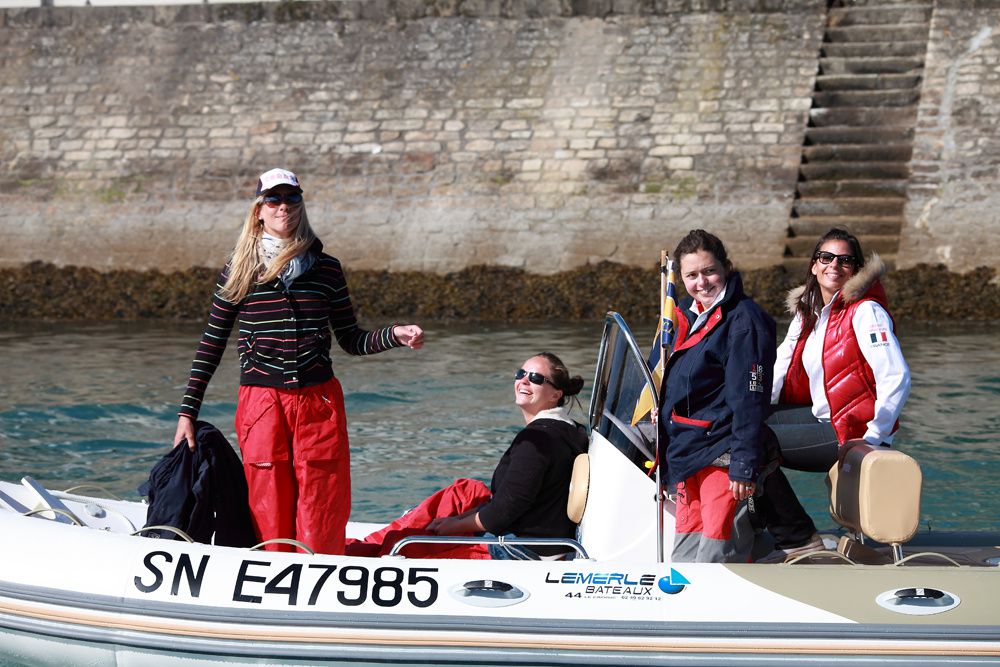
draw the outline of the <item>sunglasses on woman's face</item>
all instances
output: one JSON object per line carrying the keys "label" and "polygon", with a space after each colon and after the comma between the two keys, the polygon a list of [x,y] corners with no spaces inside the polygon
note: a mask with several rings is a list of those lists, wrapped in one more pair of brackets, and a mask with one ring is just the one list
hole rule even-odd
{"label": "sunglasses on woman's face", "polygon": [[515,376],[515,381],[523,379],[526,375],[530,383],[537,385],[543,385],[544,383],[548,383],[554,386],[553,383],[540,373],[534,372],[529,372],[522,368],[516,371]]}
{"label": "sunglasses on woman's face", "polygon": [[829,265],[835,260],[839,261],[839,265],[848,268],[856,268],[857,264],[857,260],[853,255],[843,254],[834,254],[829,252],[821,251],[815,254],[814,259],[819,261],[822,265]]}
{"label": "sunglasses on woman's face", "polygon": [[303,200],[302,194],[298,193],[292,193],[281,195],[277,194],[265,195],[262,202],[270,207],[275,207],[279,206],[283,203],[287,203],[289,206],[300,204]]}

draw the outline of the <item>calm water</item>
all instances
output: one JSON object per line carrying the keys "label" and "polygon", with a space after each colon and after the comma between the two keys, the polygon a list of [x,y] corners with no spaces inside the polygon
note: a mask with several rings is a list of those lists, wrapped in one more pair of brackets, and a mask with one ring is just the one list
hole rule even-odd
{"label": "calm water", "polygon": [[[398,350],[366,358],[335,356],[336,369],[345,389],[351,437],[354,502],[352,519],[372,521],[389,519],[430,492],[460,476],[489,479],[493,467],[519,426],[520,413],[512,404],[512,373],[525,358],[540,350],[553,350],[591,385],[602,322],[565,325],[537,324],[514,326],[448,324],[427,326],[427,346],[421,351]],[[85,482],[100,484],[115,494],[136,498],[135,490],[168,446],[175,430],[177,409],[201,325],[158,324],[0,324],[0,478],[13,482],[26,473],[57,489]],[[902,343],[915,380],[896,443],[922,463],[925,477],[922,512],[924,524],[937,529],[1000,529],[1000,354],[1000,341],[991,328],[905,328]],[[234,440],[232,425],[238,376],[234,350],[229,351],[210,388],[201,414]],[[819,475],[791,473],[794,486],[820,526],[833,525],[825,513],[825,488]]]}

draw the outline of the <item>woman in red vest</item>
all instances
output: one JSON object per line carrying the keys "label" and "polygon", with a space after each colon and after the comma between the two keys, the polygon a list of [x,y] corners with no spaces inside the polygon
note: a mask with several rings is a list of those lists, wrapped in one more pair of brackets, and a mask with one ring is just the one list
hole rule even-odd
{"label": "woman in red vest", "polygon": [[[910,391],[910,374],[894,332],[893,321],[887,309],[886,295],[880,281],[886,268],[876,254],[866,265],[858,239],[842,229],[833,228],[819,240],[814,251],[806,284],[789,293],[788,308],[795,316],[784,341],[778,348],[771,402],[778,403],[776,432],[783,445],[783,435],[793,435],[781,426],[795,410],[802,424],[818,425],[819,441],[841,446],[849,440],[862,439],[872,445],[890,445],[898,425],[898,417]],[[836,460],[828,455],[819,467],[825,471]]]}
{"label": "woman in red vest", "polygon": [[[776,435],[782,450],[783,465],[795,469],[826,472],[836,461],[839,451],[848,441],[861,440],[872,445],[890,445],[898,425],[898,417],[910,391],[910,373],[897,340],[881,281],[886,266],[874,253],[867,264],[857,237],[836,227],[822,236],[814,248],[806,283],[789,293],[788,306],[794,317],[785,339],[777,349],[771,400],[778,405],[768,423]],[[771,503],[791,504],[772,492]],[[803,511],[798,522],[813,525]]]}

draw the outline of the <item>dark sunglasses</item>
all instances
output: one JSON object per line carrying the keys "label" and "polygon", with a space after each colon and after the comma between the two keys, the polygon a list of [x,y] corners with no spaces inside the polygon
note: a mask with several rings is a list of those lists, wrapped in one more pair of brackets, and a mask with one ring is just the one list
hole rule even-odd
{"label": "dark sunglasses", "polygon": [[516,371],[515,376],[515,381],[523,379],[526,375],[530,383],[537,385],[542,385],[545,383],[555,386],[551,381],[541,374],[536,372],[529,372],[522,368]]}
{"label": "dark sunglasses", "polygon": [[818,261],[825,266],[831,264],[834,260],[838,261],[840,266],[851,268],[856,268],[857,264],[857,260],[853,255],[843,254],[839,255],[824,251],[820,251],[815,254],[813,259]]}
{"label": "dark sunglasses", "polygon": [[263,201],[267,206],[276,207],[282,203],[286,203],[289,205],[295,205],[300,204],[303,200],[302,194],[298,193],[292,193],[283,195],[275,194],[264,196]]}

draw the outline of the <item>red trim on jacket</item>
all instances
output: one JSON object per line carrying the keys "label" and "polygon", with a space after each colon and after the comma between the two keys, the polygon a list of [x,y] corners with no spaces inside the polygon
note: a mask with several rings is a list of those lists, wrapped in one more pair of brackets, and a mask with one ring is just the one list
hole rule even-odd
{"label": "red trim on jacket", "polygon": [[[841,444],[849,440],[863,437],[874,414],[874,406],[877,394],[873,371],[862,354],[852,323],[857,308],[865,301],[874,301],[888,311],[884,289],[879,281],[875,281],[860,299],[846,304],[839,295],[831,309],[822,347],[822,362],[826,397],[830,408],[832,425]],[[802,330],[796,343],[782,389],[780,403],[813,405],[809,382],[802,359],[805,343],[812,330],[812,326]],[[899,427],[897,420],[893,433]]]}

